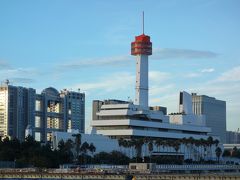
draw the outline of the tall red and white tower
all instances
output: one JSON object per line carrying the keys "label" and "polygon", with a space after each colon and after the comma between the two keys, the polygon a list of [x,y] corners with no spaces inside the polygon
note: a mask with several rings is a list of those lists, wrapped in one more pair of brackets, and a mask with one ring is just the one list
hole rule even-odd
{"label": "tall red and white tower", "polygon": [[145,35],[144,32],[144,13],[143,16],[143,34],[135,37],[135,41],[131,43],[131,55],[137,56],[136,57],[136,77],[135,104],[140,106],[145,109],[148,109],[148,56],[153,54],[152,53],[152,44],[150,41],[150,36]]}

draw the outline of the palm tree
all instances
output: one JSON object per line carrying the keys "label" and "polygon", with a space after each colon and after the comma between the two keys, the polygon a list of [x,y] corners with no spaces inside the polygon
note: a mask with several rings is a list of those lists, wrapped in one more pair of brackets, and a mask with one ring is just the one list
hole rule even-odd
{"label": "palm tree", "polygon": [[177,139],[173,141],[173,146],[176,152],[177,154],[180,148],[180,146],[181,144],[179,139]]}
{"label": "palm tree", "polygon": [[[188,140],[188,144],[190,144],[191,148],[191,150],[192,150],[194,142],[194,138],[193,137],[189,137]],[[189,159],[191,159],[191,152],[189,154]]]}
{"label": "palm tree", "polygon": [[219,160],[222,153],[222,149],[219,147],[218,146],[215,150],[216,155],[218,159],[218,164],[219,162]]}
{"label": "palm tree", "polygon": [[128,148],[129,157],[133,157],[133,149],[132,151],[133,143],[133,139],[132,138],[127,140],[126,141],[126,148]]}
{"label": "palm tree", "polygon": [[181,141],[184,147],[184,156],[186,153],[186,147],[188,143],[187,137],[186,139],[185,137],[181,139]]}
{"label": "palm tree", "polygon": [[124,140],[125,139],[121,138],[119,139],[118,140],[118,144],[120,148],[121,153],[122,152],[122,148],[121,148],[124,144]]}
{"label": "palm tree", "polygon": [[216,139],[213,141],[213,145],[214,143],[216,147],[219,145],[219,141],[220,140]]}
{"label": "palm tree", "polygon": [[89,144],[86,142],[84,142],[81,147],[80,150],[82,152],[85,154],[86,154],[89,148]]}
{"label": "palm tree", "polygon": [[[170,139],[168,139],[167,141],[166,139],[166,144],[168,148],[169,146],[168,152],[170,152],[172,147],[174,147],[174,142],[175,144],[174,140]],[[170,149],[170,150],[169,151],[169,149]]]}
{"label": "palm tree", "polygon": [[162,140],[163,139],[159,138],[157,139],[156,139],[155,143],[159,152],[160,152],[160,148],[162,144]]}
{"label": "palm tree", "polygon": [[210,157],[212,160],[212,146],[214,143],[212,136],[209,136],[207,140],[208,147],[210,152]]}
{"label": "palm tree", "polygon": [[82,153],[83,160],[85,163],[85,154],[86,156],[88,149],[89,151],[89,144],[86,142],[84,142],[81,147],[80,150]]}
{"label": "palm tree", "polygon": [[65,151],[69,158],[69,161],[73,162],[72,161],[74,156],[73,155],[72,151],[73,145],[73,141],[70,139],[69,139],[65,142],[64,149],[64,153]]}
{"label": "palm tree", "polygon": [[199,141],[200,145],[200,159],[204,159],[204,151],[205,141],[202,137]]}
{"label": "palm tree", "polygon": [[238,151],[237,147],[236,146],[232,149],[231,154],[232,157],[237,157]]}
{"label": "palm tree", "polygon": [[165,147],[169,145],[168,144],[167,140],[162,140],[160,145],[162,145],[163,151],[164,152],[165,151]]}
{"label": "palm tree", "polygon": [[142,145],[144,144],[144,140],[141,138],[137,139],[132,139],[132,142],[135,149],[136,157],[136,163],[138,158],[140,159],[141,158],[142,150]]}
{"label": "palm tree", "polygon": [[89,148],[90,153],[91,151],[92,159],[91,157],[91,162],[92,164],[93,154],[96,150],[96,147],[92,144],[94,143],[90,143]]}
{"label": "palm tree", "polygon": [[148,147],[149,155],[150,162],[151,164],[151,159],[153,148],[153,143],[151,139],[148,143]]}
{"label": "palm tree", "polygon": [[74,142],[76,153],[75,160],[77,161],[80,151],[81,143],[81,135],[79,132],[78,134],[74,134],[71,136],[75,137],[75,142]]}
{"label": "palm tree", "polygon": [[195,145],[197,148],[197,160],[199,161],[201,159],[201,155],[202,143],[201,139],[195,139]]}
{"label": "palm tree", "polygon": [[[144,137],[143,139],[144,145],[144,156],[146,156],[147,152],[147,147],[150,140],[148,137]],[[144,158],[144,157],[143,156],[143,158]]]}
{"label": "palm tree", "polygon": [[90,143],[89,147],[88,148],[92,155],[93,157],[93,153],[96,151],[96,147],[92,144],[94,143]]}

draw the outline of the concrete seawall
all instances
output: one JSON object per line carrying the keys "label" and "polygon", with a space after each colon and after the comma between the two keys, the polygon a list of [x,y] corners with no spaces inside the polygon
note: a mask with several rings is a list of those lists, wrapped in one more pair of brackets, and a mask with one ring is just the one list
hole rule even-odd
{"label": "concrete seawall", "polygon": [[[1,172],[0,175],[0,179],[13,180],[25,179],[38,180],[42,179],[45,180],[66,180],[72,179],[77,180],[126,180],[128,175],[104,174],[92,174],[70,173],[35,173],[22,172],[16,173],[7,173]],[[222,179],[227,180],[235,180],[239,179],[240,180],[240,174],[238,173],[227,173],[223,174],[172,174],[135,174],[136,180],[214,180]]]}

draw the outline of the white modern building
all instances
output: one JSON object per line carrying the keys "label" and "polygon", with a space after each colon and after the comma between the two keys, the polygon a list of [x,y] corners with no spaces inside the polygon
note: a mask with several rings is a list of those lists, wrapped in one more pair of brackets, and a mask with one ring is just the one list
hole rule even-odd
{"label": "white modern building", "polygon": [[161,109],[154,108],[150,108],[148,104],[148,56],[152,54],[152,44],[149,36],[143,34],[136,37],[134,42],[132,44],[131,54],[136,56],[136,95],[134,103],[125,101],[115,100],[93,101],[93,119],[91,123],[94,132],[117,139],[122,138],[128,139],[130,138],[147,137],[173,139],[187,138],[192,137],[196,139],[207,139],[211,133],[211,129],[205,126],[205,117],[201,115],[193,115],[192,108],[191,96],[185,92],[181,95],[185,98],[180,99],[180,112],[169,116],[165,115]]}

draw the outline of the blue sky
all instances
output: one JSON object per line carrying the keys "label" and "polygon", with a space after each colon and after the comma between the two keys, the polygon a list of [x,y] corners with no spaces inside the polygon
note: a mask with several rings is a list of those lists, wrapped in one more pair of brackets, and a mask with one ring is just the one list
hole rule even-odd
{"label": "blue sky", "polygon": [[178,111],[178,97],[179,91],[197,92],[199,94],[203,94],[227,101],[227,129],[236,130],[240,125],[240,25],[239,21],[240,15],[240,1],[236,0],[146,0],[118,1],[104,0],[100,1],[94,0],[83,1],[77,0],[66,0],[16,1],[0,0],[0,80],[3,81],[7,78],[15,85],[37,88],[38,92],[47,87],[52,86],[59,90],[65,88],[75,90],[79,88],[86,93],[86,129],[88,130],[91,117],[91,103],[93,99],[115,98],[125,100],[129,97],[134,100],[135,59],[130,54],[130,44],[134,37],[142,33],[141,14],[145,10],[145,33],[151,36],[151,40],[153,44],[153,54],[149,59],[150,83],[150,105],[160,105],[168,107],[168,113]]}

